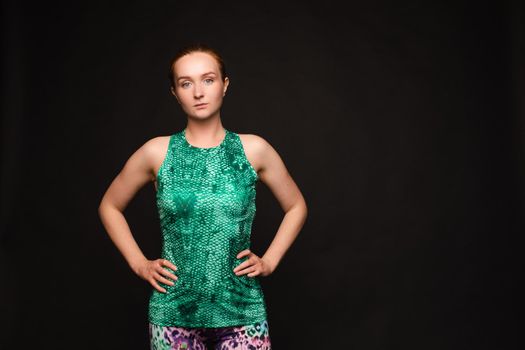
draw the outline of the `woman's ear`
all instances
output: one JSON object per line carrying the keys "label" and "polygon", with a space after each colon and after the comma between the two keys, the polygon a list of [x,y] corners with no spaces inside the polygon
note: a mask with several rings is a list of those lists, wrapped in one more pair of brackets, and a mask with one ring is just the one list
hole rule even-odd
{"label": "woman's ear", "polygon": [[229,78],[227,77],[225,77],[224,82],[223,96],[225,96],[229,83]]}

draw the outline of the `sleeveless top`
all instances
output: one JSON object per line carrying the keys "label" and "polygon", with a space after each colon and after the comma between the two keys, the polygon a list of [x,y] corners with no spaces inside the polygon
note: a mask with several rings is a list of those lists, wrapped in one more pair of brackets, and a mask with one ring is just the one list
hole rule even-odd
{"label": "sleeveless top", "polygon": [[150,323],[163,326],[180,326],[200,328],[208,328],[246,325],[265,320],[267,316],[265,300],[258,276],[236,275],[233,269],[246,260],[247,256],[237,259],[237,255],[243,250],[250,248],[251,228],[256,211],[255,202],[258,175],[247,159],[239,135],[224,128],[225,136],[221,144],[215,147],[203,148],[193,146],[186,141],[185,129],[170,136],[169,145],[166,155],[157,175],[157,187],[156,200],[162,235],[162,257],[176,265],[178,269],[172,272],[178,277],[173,286],[160,283],[167,293],[160,292],[153,288],[149,301],[148,317]]}

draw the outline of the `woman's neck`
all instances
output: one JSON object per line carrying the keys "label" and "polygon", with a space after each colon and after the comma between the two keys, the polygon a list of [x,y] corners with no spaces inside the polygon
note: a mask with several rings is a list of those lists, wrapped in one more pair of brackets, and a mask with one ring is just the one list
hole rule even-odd
{"label": "woman's neck", "polygon": [[193,123],[189,121],[186,127],[185,135],[188,142],[196,147],[211,147],[215,146],[220,143],[224,139],[225,135],[225,131],[223,126],[219,119],[216,123]]}

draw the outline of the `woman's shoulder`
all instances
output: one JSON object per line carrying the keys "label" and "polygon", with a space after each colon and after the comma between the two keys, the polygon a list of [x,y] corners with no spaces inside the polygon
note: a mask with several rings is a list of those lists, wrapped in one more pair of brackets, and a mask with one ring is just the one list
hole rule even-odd
{"label": "woman's shoulder", "polygon": [[275,154],[276,152],[272,145],[263,137],[257,134],[238,134],[241,141],[247,158],[257,172],[263,168],[268,159],[272,159],[272,154]]}
{"label": "woman's shoulder", "polygon": [[156,153],[166,151],[169,144],[170,139],[171,135],[165,135],[161,136],[155,136],[149,139],[144,143],[142,147],[143,147],[149,152]]}
{"label": "woman's shoulder", "polygon": [[257,134],[250,134],[244,133],[246,134],[238,134],[241,141],[245,150],[253,154],[261,155],[270,151],[274,149],[273,147],[267,139]]}
{"label": "woman's shoulder", "polygon": [[[166,156],[168,149],[171,135],[166,135],[164,136],[156,136],[149,139],[143,144],[141,148],[145,158],[148,164],[154,175],[157,174],[160,167]],[[153,177],[153,181],[157,178]]]}

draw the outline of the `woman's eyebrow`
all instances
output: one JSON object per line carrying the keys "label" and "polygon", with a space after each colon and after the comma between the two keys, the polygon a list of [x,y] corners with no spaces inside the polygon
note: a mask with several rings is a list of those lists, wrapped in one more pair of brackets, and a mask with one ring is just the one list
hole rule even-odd
{"label": "woman's eyebrow", "polygon": [[[202,77],[208,75],[215,75],[215,72],[211,71],[209,72],[204,73],[200,76]],[[191,77],[187,76],[182,76],[178,78],[177,77],[177,81],[181,79],[191,79]]]}

